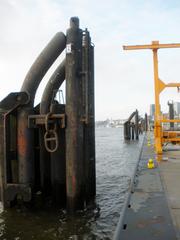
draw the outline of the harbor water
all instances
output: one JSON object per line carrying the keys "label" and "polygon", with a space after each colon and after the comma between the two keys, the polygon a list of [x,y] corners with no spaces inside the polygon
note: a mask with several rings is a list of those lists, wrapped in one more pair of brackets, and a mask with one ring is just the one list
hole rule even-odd
{"label": "harbor water", "polygon": [[133,141],[129,143],[124,142],[123,135],[123,128],[103,128],[96,128],[96,168],[97,192],[95,204],[93,204],[83,211],[79,211],[74,217],[68,217],[64,209],[54,210],[48,208],[41,210],[36,209],[30,212],[27,208],[21,209],[11,209],[3,211],[1,209],[0,218],[0,239],[7,240],[29,240],[33,239],[38,240],[54,240],[58,239],[65,240],[111,240],[120,216],[124,201],[130,181],[139,156],[142,140],[142,135],[139,141]]}

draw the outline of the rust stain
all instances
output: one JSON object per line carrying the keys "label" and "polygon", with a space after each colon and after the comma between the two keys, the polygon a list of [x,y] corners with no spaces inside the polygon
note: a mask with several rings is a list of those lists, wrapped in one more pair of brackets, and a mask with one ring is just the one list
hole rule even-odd
{"label": "rust stain", "polygon": [[18,133],[18,150],[20,155],[25,155],[27,147],[27,142],[23,134],[22,133],[21,131],[19,135]]}
{"label": "rust stain", "polygon": [[76,186],[76,180],[74,174],[72,177],[72,186],[73,192],[75,192]]}

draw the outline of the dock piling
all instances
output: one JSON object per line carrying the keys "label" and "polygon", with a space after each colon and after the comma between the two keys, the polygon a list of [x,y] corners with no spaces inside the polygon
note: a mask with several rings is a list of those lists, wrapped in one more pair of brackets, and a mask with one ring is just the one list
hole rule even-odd
{"label": "dock piling", "polygon": [[[26,76],[20,92],[10,94],[0,102],[0,183],[1,197],[4,207],[8,207],[16,203],[17,197],[22,199],[22,203],[28,202],[33,205],[36,201],[36,196],[42,198],[45,205],[50,199],[53,206],[66,206],[69,213],[73,213],[78,209],[82,209],[96,195],[95,152],[94,79],[94,46],[91,41],[90,33],[87,29],[83,30],[79,28],[79,19],[73,16],[70,20],[70,27],[67,31],[66,36],[61,32],[56,34],[55,36],[44,49],[32,66]],[[34,107],[34,100],[37,89],[42,79],[50,67],[66,47],[66,57],[57,68],[49,80],[42,95],[41,103]],[[66,99],[65,103],[58,102],[56,98],[56,93],[65,79],[66,83]]]}

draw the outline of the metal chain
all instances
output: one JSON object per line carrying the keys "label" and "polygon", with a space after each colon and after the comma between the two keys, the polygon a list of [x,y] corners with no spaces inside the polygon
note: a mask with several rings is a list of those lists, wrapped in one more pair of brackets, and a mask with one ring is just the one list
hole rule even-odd
{"label": "metal chain", "polygon": [[[49,124],[49,119],[52,114],[50,111],[46,116],[45,119],[45,127],[46,131],[44,137],[44,141],[45,147],[48,152],[52,153],[56,151],[57,151],[57,149],[59,145],[57,130],[57,124],[55,123],[53,123],[54,125],[54,127],[52,128],[49,126],[53,124]],[[55,145],[53,148],[51,145],[51,144],[53,141]]]}

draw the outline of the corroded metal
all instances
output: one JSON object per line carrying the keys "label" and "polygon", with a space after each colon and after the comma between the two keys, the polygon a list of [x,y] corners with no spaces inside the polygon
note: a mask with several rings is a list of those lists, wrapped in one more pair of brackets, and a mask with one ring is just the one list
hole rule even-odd
{"label": "corroded metal", "polygon": [[35,95],[38,87],[42,79],[48,70],[54,62],[64,49],[66,45],[66,39],[65,35],[61,32],[58,32],[47,45],[40,54],[35,61],[28,72],[23,83],[21,90],[27,92],[30,96],[30,101],[32,107],[34,103],[34,101]]}
{"label": "corroded metal", "polygon": [[[124,139],[126,140],[130,140],[132,139],[133,141],[135,136],[137,141],[139,138],[139,133],[141,126],[139,124],[139,119],[138,112],[137,110],[132,113],[124,124],[123,127],[124,125]],[[132,122],[132,120],[134,117],[134,122]]]}
{"label": "corroded metal", "polygon": [[[41,180],[42,189],[47,189],[49,184],[52,194],[53,200],[56,205],[65,205],[66,193],[66,177],[65,172],[66,174],[65,161],[65,129],[61,129],[65,127],[65,115],[64,115],[65,111],[64,105],[56,104],[57,103],[54,99],[65,78],[65,66],[66,60],[64,59],[61,63],[56,69],[50,78],[43,92],[40,105],[40,114],[55,113],[51,116],[57,115],[57,112],[64,116],[57,128],[57,133],[58,147],[56,151],[50,154],[49,155],[44,145],[44,141],[42,137],[45,133],[43,127],[40,128],[40,142],[41,146],[40,151]],[[53,144],[50,145],[54,146]]]}
{"label": "corroded metal", "polygon": [[83,151],[83,122],[81,121],[83,117],[82,94],[82,79],[81,75],[82,69],[82,31],[79,27],[79,18],[71,18],[70,23],[70,27],[67,31],[67,39],[66,62],[66,114],[67,118],[66,137],[66,175],[67,197],[67,207],[70,212],[76,209],[82,209],[84,206],[85,183]]}
{"label": "corroded metal", "polygon": [[[72,212],[78,209],[82,209],[96,194],[95,163],[95,128],[94,105],[94,47],[91,42],[90,34],[87,30],[83,31],[79,28],[79,19],[75,17],[70,19],[70,27],[67,31],[67,45],[64,33],[58,33],[50,42],[33,64],[25,78],[20,93],[12,93],[6,98],[0,102],[0,162],[1,166],[0,173],[0,177],[1,199],[6,207],[10,206],[17,198],[22,200],[21,202],[31,201],[32,203],[36,202],[36,193],[41,196],[44,200],[48,199],[52,200],[53,205],[63,206],[67,205],[67,211]],[[41,103],[34,107],[34,100],[37,89],[42,79],[50,67],[66,46],[66,57],[57,68],[49,80],[43,93]],[[58,90],[66,78],[66,105],[59,103],[55,97]]]}
{"label": "corroded metal", "polygon": [[24,82],[22,86],[21,90],[27,92],[30,97],[30,103],[23,108],[19,110],[18,117],[18,132],[17,136],[18,142],[18,150],[19,172],[19,181],[24,184],[28,183],[30,184],[34,184],[34,150],[33,141],[34,135],[33,137],[34,132],[28,128],[28,116],[33,114],[33,108],[35,95],[38,87],[42,79],[50,67],[65,47],[66,41],[65,35],[62,33],[57,33],[54,37],[44,49],[33,64],[25,78]]}
{"label": "corroded metal", "polygon": [[49,112],[50,108],[50,106],[55,97],[58,90],[62,84],[65,78],[65,66],[66,60],[64,59],[60,65],[57,68],[54,72],[50,79],[49,80],[46,86],[44,91],[43,92],[40,105],[40,113],[42,114],[46,114]]}
{"label": "corroded metal", "polygon": [[22,193],[24,197],[24,201],[29,201],[31,198],[31,191],[27,185],[23,185],[19,184],[17,163],[17,140],[16,129],[17,123],[16,119],[17,113],[17,109],[28,103],[29,99],[29,95],[23,91],[19,93],[11,93],[4,99],[0,103],[0,149],[0,170],[1,174],[0,175],[1,179],[0,180],[1,200],[3,203],[4,207],[10,206],[11,201],[15,200],[17,194]]}
{"label": "corroded metal", "polygon": [[94,101],[94,46],[92,45],[90,35],[87,29],[83,32],[82,63],[82,72],[83,100],[83,104],[84,126],[84,159],[85,159],[84,163],[86,183],[86,188],[85,199],[87,203],[89,201],[95,196],[96,192],[96,187],[95,164],[95,134]]}
{"label": "corroded metal", "polygon": [[148,129],[148,117],[146,112],[145,114],[145,130],[147,133]]}

